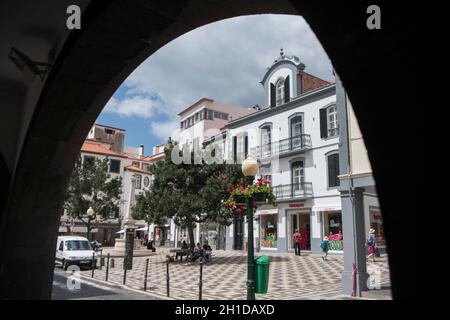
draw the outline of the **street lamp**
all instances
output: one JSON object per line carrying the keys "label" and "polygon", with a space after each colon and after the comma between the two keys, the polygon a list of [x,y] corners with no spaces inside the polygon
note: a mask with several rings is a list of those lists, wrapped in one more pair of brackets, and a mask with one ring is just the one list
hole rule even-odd
{"label": "street lamp", "polygon": [[91,238],[90,228],[91,224],[91,220],[95,219],[95,212],[92,207],[89,207],[86,213],[87,214],[88,222],[87,227],[88,239],[89,241],[93,240]]}
{"label": "street lamp", "polygon": [[[252,203],[253,199],[252,197],[246,199],[248,226],[248,260],[247,293],[247,300],[255,300],[255,271],[254,250],[253,227],[253,207]],[[256,160],[252,157],[248,156],[242,164],[242,171],[246,179],[246,184],[250,186],[253,182],[256,174],[258,170],[258,164]]]}

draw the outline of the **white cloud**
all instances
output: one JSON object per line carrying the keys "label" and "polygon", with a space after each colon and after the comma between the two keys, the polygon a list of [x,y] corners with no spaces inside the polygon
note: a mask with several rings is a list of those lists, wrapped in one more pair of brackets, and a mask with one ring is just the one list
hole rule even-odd
{"label": "white cloud", "polygon": [[152,134],[159,138],[162,142],[166,142],[169,136],[170,137],[171,137],[173,141],[178,141],[179,139],[179,131],[178,122],[177,118],[172,120],[164,121],[158,122],[160,121],[152,121],[150,124],[150,130]]}
{"label": "white cloud", "polygon": [[[305,65],[307,72],[327,80],[333,80],[332,67],[329,59],[309,26],[302,17],[283,15],[252,15],[223,20],[203,26],[183,35],[161,48],[140,65],[127,79],[122,86],[124,95],[120,99],[116,96],[109,101],[104,112],[112,112],[129,117],[133,116],[150,119],[151,133],[164,141],[171,135],[178,124],[177,113],[202,97],[206,97],[245,107],[256,105],[264,106],[265,94],[263,87],[259,82],[272,62],[279,57],[281,47],[286,55],[297,55]],[[149,97],[159,97],[156,100]]]}
{"label": "white cloud", "polygon": [[282,15],[258,15],[240,17],[224,20],[198,28],[174,40],[156,52],[129,76],[125,83],[131,94],[158,94],[165,105],[164,114],[174,114],[201,98],[206,97],[241,106],[251,106],[257,103],[262,105],[264,100],[264,90],[259,82],[262,78],[266,70],[279,55],[281,47],[287,55],[297,55],[306,66],[306,71],[325,79],[332,79],[332,68],[329,59],[311,29],[302,17]]}
{"label": "white cloud", "polygon": [[115,113],[121,115],[121,116],[132,117],[134,116],[144,118],[150,118],[154,115],[156,110],[160,107],[159,103],[147,96],[141,95],[137,95],[135,96],[130,96],[120,100],[114,97],[109,100],[105,107],[104,112],[109,113]]}

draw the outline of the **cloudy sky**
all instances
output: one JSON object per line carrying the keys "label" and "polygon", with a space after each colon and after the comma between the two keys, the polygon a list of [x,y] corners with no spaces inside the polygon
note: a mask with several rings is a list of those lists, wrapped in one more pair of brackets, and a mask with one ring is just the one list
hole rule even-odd
{"label": "cloudy sky", "polygon": [[286,55],[297,55],[306,66],[305,71],[327,80],[333,79],[331,62],[303,17],[282,15],[255,15],[229,19],[210,24],[194,30],[174,40],[153,54],[134,71],[114,94],[97,120],[98,123],[126,129],[126,145],[133,146],[144,144],[146,153],[150,153],[152,146],[166,141],[169,136],[177,137],[178,118],[177,113],[202,97],[206,97],[244,107],[264,104],[264,90],[260,83],[265,71],[279,55],[282,47]]}

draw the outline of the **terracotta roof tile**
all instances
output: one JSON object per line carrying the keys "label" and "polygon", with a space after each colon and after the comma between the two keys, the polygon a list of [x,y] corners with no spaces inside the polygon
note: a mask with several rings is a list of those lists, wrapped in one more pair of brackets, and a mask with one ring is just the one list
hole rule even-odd
{"label": "terracotta roof tile", "polygon": [[85,140],[85,141],[82,146],[81,149],[82,152],[93,153],[107,155],[118,157],[126,158],[127,156],[114,151],[107,148],[102,142],[98,142],[91,140]]}
{"label": "terracotta roof tile", "polygon": [[128,170],[141,173],[150,174],[150,172],[137,167],[132,165],[128,165],[130,166],[126,166],[125,169]]}

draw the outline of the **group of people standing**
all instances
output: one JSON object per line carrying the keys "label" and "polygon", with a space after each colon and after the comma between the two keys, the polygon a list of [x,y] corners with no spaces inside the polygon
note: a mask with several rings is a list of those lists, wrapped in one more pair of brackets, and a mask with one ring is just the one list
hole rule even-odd
{"label": "group of people standing", "polygon": [[[366,243],[368,255],[367,262],[372,258],[372,262],[375,262],[375,257],[377,254],[375,230],[374,228],[370,228],[368,237],[367,238]],[[301,249],[300,244],[302,240],[302,237],[296,228],[293,238],[294,248],[296,257],[301,255]],[[327,259],[329,248],[329,239],[326,235],[320,245],[323,255],[321,260],[327,261]]]}

